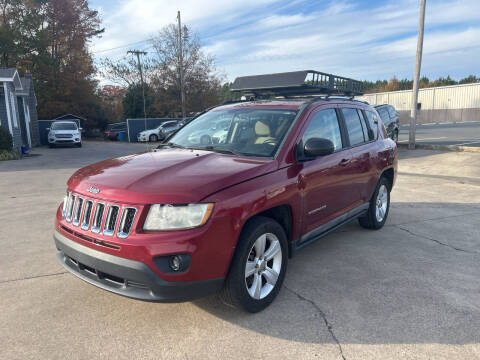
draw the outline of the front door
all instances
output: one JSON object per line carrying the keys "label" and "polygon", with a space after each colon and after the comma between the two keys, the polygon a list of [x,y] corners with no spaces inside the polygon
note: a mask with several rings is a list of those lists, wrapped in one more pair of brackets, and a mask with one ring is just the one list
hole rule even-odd
{"label": "front door", "polygon": [[325,138],[330,140],[334,143],[335,152],[303,163],[303,167],[299,175],[299,181],[302,185],[303,220],[303,234],[307,234],[327,223],[350,209],[358,200],[351,187],[352,177],[351,163],[352,157],[350,151],[345,146],[340,129],[340,125],[336,110],[332,108],[321,108],[311,114],[306,128],[301,138],[300,150],[309,138]]}

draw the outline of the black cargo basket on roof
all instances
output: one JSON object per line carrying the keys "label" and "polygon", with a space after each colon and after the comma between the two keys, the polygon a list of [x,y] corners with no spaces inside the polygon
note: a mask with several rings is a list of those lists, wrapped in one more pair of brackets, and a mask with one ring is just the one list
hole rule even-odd
{"label": "black cargo basket on roof", "polygon": [[301,96],[330,95],[349,96],[362,95],[362,89],[363,85],[361,81],[320,72],[312,70],[305,70],[301,71],[289,72],[253,76],[237,77],[231,87],[231,92],[239,92],[256,97],[267,96],[279,96],[290,97]]}

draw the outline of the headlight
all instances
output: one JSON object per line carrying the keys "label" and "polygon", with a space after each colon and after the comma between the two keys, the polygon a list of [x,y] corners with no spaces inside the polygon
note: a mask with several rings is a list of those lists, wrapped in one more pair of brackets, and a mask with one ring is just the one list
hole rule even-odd
{"label": "headlight", "polygon": [[196,228],[206,223],[212,213],[214,205],[211,203],[203,203],[201,204],[175,205],[162,205],[156,204],[151,206],[144,225],[144,230],[176,230]]}

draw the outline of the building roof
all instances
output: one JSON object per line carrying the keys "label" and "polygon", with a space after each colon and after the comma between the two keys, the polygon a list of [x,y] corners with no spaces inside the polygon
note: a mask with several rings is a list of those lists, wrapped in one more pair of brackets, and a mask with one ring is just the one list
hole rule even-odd
{"label": "building roof", "polygon": [[77,115],[71,114],[64,114],[66,115],[62,115],[54,119],[55,120],[63,120],[76,119],[86,121],[86,119]]}
{"label": "building roof", "polygon": [[32,79],[28,77],[21,77],[20,79],[22,87],[21,91],[20,89],[16,90],[16,95],[19,96],[28,96],[30,93],[30,89],[32,81]]}
{"label": "building roof", "polygon": [[0,68],[0,81],[5,82],[13,82],[14,86],[15,86],[15,90],[23,90],[22,84],[17,70],[16,68]]}
{"label": "building roof", "polygon": [[12,78],[17,70],[14,68],[0,68],[0,78]]}

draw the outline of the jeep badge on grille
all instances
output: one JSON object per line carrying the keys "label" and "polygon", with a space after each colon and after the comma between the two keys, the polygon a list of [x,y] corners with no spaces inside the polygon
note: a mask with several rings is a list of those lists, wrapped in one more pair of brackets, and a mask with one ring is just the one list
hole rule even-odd
{"label": "jeep badge on grille", "polygon": [[87,191],[94,194],[98,194],[100,191],[101,190],[92,186],[91,187],[87,189]]}

